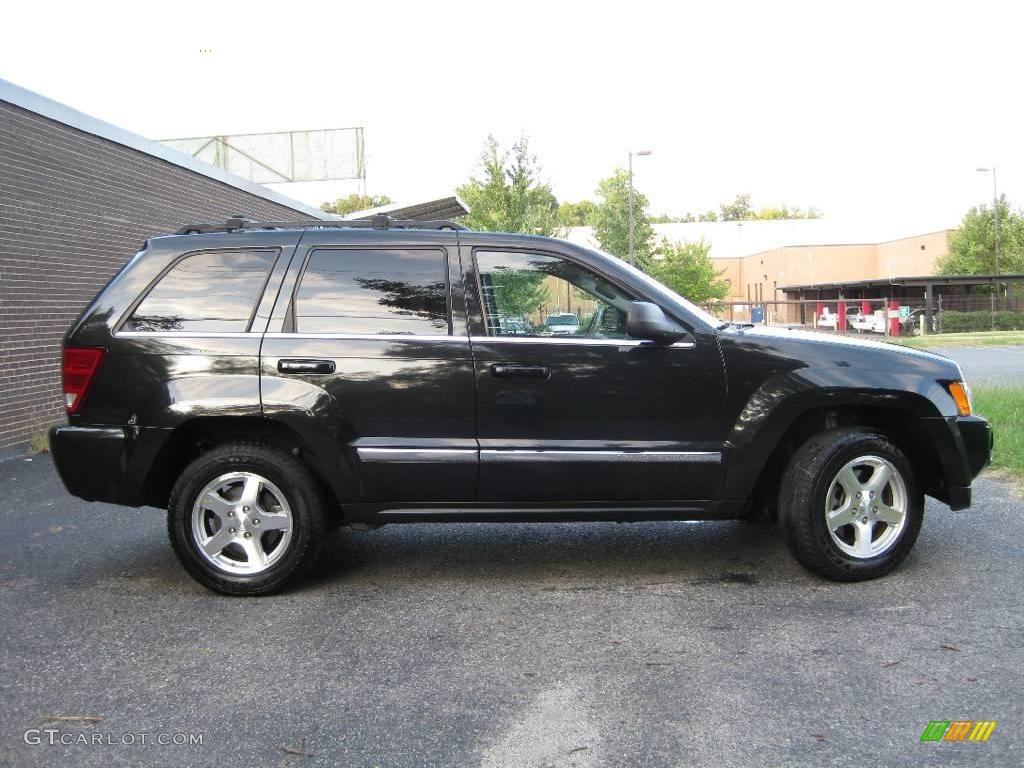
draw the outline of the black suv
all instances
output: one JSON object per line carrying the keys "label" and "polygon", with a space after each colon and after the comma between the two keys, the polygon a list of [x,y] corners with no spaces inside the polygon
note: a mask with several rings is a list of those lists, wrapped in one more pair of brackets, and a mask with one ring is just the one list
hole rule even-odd
{"label": "black suv", "polygon": [[[817,574],[844,581],[878,577],[895,567],[909,552],[922,525],[924,493],[960,510],[970,505],[972,480],[989,461],[992,438],[988,422],[972,414],[969,391],[957,364],[940,356],[884,344],[723,323],[620,260],[552,238],[468,231],[448,222],[252,223],[238,216],[223,225],[191,225],[173,236],[153,237],[97,297],[66,335],[63,364],[68,423],[51,431],[52,454],[67,489],[83,499],[167,508],[170,539],[186,570],[207,587],[236,594],[268,593],[309,569],[332,526],[370,527],[396,522],[734,519],[779,515],[796,559]],[[555,333],[546,318],[575,315],[571,333]]]}

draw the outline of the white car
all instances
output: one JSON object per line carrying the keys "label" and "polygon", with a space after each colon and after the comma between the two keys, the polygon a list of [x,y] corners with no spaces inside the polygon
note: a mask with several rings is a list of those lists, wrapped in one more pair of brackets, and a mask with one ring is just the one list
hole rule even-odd
{"label": "white car", "polygon": [[570,313],[556,313],[548,316],[545,322],[546,327],[551,334],[555,336],[570,335],[578,335],[580,328],[580,321],[577,315]]}
{"label": "white car", "polygon": [[[837,312],[830,312],[829,307],[825,306],[822,313],[817,320],[818,327],[828,328],[834,330],[838,330],[838,318],[839,316]],[[852,306],[848,306],[846,312],[847,319],[857,312],[858,308]]]}

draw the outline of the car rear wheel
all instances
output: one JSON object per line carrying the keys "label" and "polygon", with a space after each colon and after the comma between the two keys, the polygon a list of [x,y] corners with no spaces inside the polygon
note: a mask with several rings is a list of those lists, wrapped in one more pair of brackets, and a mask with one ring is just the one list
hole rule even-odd
{"label": "car rear wheel", "polygon": [[186,468],[172,489],[168,512],[168,532],[175,551],[186,570],[205,587],[229,594],[262,594],[277,590],[301,577],[317,560],[325,533],[324,504],[320,487],[304,466],[289,455],[267,446],[241,443],[217,447],[199,457]]}
{"label": "car rear wheel", "polygon": [[785,523],[789,546],[796,559],[811,571],[832,580],[853,581],[883,576],[901,563],[913,546],[923,521],[923,495],[917,484],[911,464],[899,448],[882,435],[859,428],[843,428],[818,434],[806,442],[792,458],[781,483],[779,502],[780,517]]}

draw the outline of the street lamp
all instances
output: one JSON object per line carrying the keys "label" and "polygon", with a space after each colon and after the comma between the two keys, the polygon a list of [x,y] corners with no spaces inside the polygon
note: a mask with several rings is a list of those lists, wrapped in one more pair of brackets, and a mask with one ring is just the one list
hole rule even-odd
{"label": "street lamp", "polygon": [[987,167],[978,167],[976,172],[985,173],[991,172],[993,183],[993,206],[995,233],[995,273],[997,276],[1000,272],[999,260],[1000,250],[1000,229],[999,206],[997,187],[996,167],[993,165],[991,168]]}
{"label": "street lamp", "polygon": [[633,202],[633,173],[632,164],[633,156],[649,156],[652,154],[651,150],[642,150],[637,152],[629,151],[628,172],[628,209],[629,223],[628,246],[628,261],[631,265],[635,265],[635,259],[634,254],[635,246],[634,242],[635,238],[635,222]]}

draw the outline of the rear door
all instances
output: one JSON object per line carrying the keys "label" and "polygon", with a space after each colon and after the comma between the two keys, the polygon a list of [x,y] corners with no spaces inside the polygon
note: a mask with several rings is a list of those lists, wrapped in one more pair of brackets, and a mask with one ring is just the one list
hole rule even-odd
{"label": "rear door", "polygon": [[457,240],[454,232],[309,231],[304,235],[284,282],[261,350],[262,402],[265,415],[288,424],[306,438],[330,477],[342,502],[384,503],[474,500],[476,487],[478,454],[475,438],[474,377],[462,296],[459,283]]}

